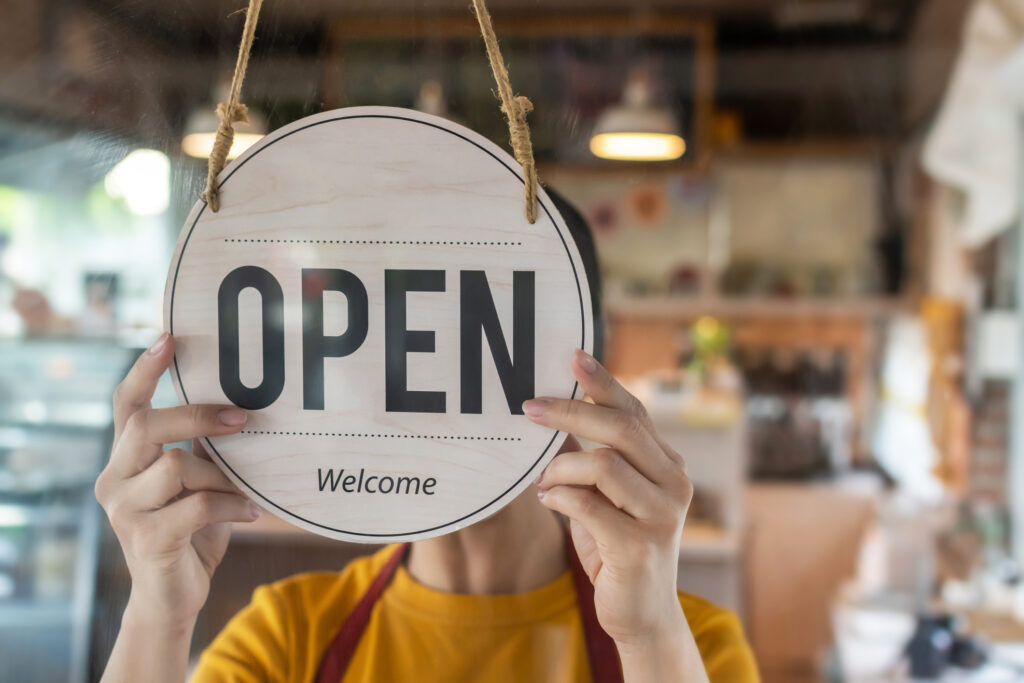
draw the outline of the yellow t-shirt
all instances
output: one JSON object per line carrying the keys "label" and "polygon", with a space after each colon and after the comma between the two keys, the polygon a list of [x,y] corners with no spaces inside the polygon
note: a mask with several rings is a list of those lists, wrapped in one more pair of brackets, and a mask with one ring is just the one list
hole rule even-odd
{"label": "yellow t-shirt", "polygon": [[[419,683],[456,681],[582,683],[591,679],[574,586],[569,572],[537,590],[513,595],[461,595],[437,591],[416,583],[401,566],[377,603],[343,683],[406,681]],[[287,682],[313,682],[322,657],[347,615],[355,606],[396,546],[388,546],[375,554],[352,562],[342,573],[305,573],[255,590],[251,604],[236,615],[202,655],[192,680],[198,683]],[[756,666],[736,615],[697,597],[680,592],[679,598],[712,682],[742,683],[759,681]]]}

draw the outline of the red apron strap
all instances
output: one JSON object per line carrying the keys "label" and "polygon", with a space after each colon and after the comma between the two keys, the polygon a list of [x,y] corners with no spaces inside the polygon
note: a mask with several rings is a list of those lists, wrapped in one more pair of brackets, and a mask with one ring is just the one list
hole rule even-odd
{"label": "red apron strap", "polygon": [[395,572],[408,552],[409,543],[402,543],[386,562],[370,586],[350,614],[333,639],[321,663],[316,679],[318,683],[339,683],[345,674],[371,616],[373,608],[383,591],[390,582]]}
{"label": "red apron strap", "polygon": [[[317,672],[316,683],[339,683],[343,679],[372,614],[373,608],[407,554],[409,547],[408,542],[399,546],[383,566],[359,602],[346,619],[329,646]],[[623,679],[614,642],[601,627],[596,615],[593,586],[581,564],[572,542],[571,533],[566,528],[566,552],[579,606],[590,668],[594,683],[622,683]]]}
{"label": "red apron strap", "polygon": [[604,631],[599,622],[596,613],[594,588],[576,553],[572,540],[570,531],[566,527],[566,547],[568,560],[576,592],[582,623],[592,678],[594,683],[623,683],[623,677],[614,640]]}

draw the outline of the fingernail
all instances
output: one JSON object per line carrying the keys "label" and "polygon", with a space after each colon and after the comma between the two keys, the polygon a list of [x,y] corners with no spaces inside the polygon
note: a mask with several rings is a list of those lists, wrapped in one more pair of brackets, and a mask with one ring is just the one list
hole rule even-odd
{"label": "fingernail", "polygon": [[539,490],[537,496],[538,494],[538,499],[543,500],[546,494],[547,493],[543,490]]}
{"label": "fingernail", "polygon": [[547,409],[551,403],[551,399],[541,398],[536,398],[525,401],[522,405],[523,410],[526,415],[530,417],[541,417],[546,413]]}
{"label": "fingernail", "polygon": [[540,486],[544,477],[544,471],[543,471],[535,478],[533,483],[538,486]]}
{"label": "fingernail", "polygon": [[577,357],[579,364],[583,370],[589,374],[594,373],[597,369],[597,362],[591,355],[582,350],[577,350]]}
{"label": "fingernail", "polygon": [[249,515],[251,519],[255,520],[260,516],[261,512],[259,507],[253,503],[249,502]]}
{"label": "fingernail", "polygon": [[164,347],[169,337],[168,333],[164,331],[150,347],[148,350],[148,354],[154,355],[158,354]]}
{"label": "fingernail", "polygon": [[219,418],[221,423],[227,426],[236,426],[244,424],[247,420],[247,416],[245,412],[236,408],[227,408],[221,410],[219,413]]}

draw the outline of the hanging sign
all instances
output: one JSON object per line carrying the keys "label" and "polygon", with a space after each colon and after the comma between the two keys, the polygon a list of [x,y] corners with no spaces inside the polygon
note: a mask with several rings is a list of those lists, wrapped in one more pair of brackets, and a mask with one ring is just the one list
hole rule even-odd
{"label": "hanging sign", "polygon": [[210,454],[237,486],[270,511],[309,531],[345,540],[377,543],[431,537],[459,529],[498,511],[529,485],[554,455],[565,435],[532,423],[522,415],[521,402],[535,396],[582,397],[568,363],[574,349],[593,350],[591,298],[581,259],[561,216],[542,189],[538,194],[538,218],[533,225],[524,218],[522,169],[506,152],[472,131],[441,118],[398,108],[360,107],[322,113],[296,122],[265,137],[220,173],[220,212],[197,202],[181,232],[165,290],[165,325],[177,341],[171,376],[182,403],[233,403],[249,411],[247,425],[240,434],[205,439]]}

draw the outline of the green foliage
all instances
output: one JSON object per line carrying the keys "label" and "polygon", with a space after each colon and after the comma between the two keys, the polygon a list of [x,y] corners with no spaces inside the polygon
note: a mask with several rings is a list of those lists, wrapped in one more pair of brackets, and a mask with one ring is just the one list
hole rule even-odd
{"label": "green foliage", "polygon": [[14,188],[6,186],[0,186],[0,234],[8,235],[12,233],[15,223],[15,217],[17,213],[20,192]]}

